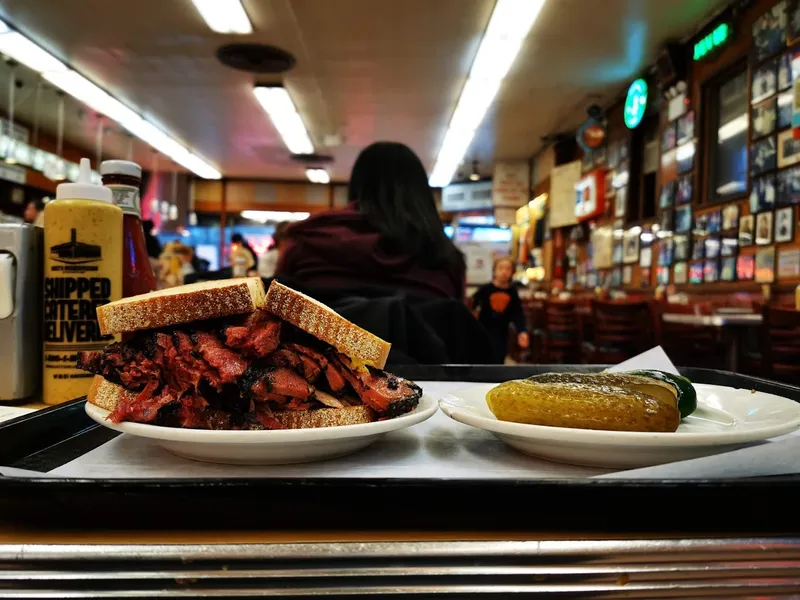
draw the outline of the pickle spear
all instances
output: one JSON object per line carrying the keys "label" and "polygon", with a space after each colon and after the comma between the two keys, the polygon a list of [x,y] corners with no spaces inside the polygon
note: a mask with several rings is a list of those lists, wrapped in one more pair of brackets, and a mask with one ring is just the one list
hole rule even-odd
{"label": "pickle spear", "polygon": [[546,426],[603,430],[650,432],[674,432],[680,423],[680,415],[674,402],[666,402],[642,392],[611,385],[592,385],[564,382],[548,383],[525,380],[516,380],[501,384],[488,392],[486,400],[489,408],[498,420]]}

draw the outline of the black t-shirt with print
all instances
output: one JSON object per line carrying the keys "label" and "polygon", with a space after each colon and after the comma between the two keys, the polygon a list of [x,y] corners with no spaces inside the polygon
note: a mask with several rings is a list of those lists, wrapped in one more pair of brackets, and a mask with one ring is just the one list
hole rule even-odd
{"label": "black t-shirt with print", "polygon": [[491,282],[478,289],[472,298],[473,308],[478,309],[478,319],[487,329],[497,331],[507,331],[509,324],[514,323],[518,333],[526,331],[525,320],[521,302],[516,289],[513,285],[508,288],[497,287]]}

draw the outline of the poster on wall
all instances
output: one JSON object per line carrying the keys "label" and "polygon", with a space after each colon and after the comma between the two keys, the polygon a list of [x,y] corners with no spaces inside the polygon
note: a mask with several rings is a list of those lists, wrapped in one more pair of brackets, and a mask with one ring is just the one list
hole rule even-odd
{"label": "poster on wall", "polygon": [[613,240],[613,227],[609,225],[595,228],[591,235],[592,242],[594,267],[597,269],[607,269],[613,266],[612,254]]}
{"label": "poster on wall", "polygon": [[526,161],[519,161],[515,162],[497,162],[494,166],[492,185],[492,204],[496,207],[505,207],[517,209],[529,201],[530,173],[530,164]]}
{"label": "poster on wall", "polygon": [[786,45],[787,19],[786,1],[784,0],[769,8],[757,18],[752,27],[752,32],[755,57],[758,62],[778,52]]}
{"label": "poster on wall", "polygon": [[554,167],[551,172],[551,186],[549,200],[550,204],[549,217],[549,228],[558,228],[577,224],[577,218],[575,214],[575,201],[576,197],[575,186],[581,176],[581,161],[573,161],[573,162]]}

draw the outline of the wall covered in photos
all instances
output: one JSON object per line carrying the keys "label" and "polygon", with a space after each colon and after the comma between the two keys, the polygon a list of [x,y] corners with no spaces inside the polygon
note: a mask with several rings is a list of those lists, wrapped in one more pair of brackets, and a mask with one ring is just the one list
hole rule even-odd
{"label": "wall covered in photos", "polygon": [[[686,84],[679,84],[682,107],[667,97],[657,81],[651,81],[646,118],[633,130],[625,126],[625,98],[607,110],[607,145],[583,156],[584,171],[605,167],[607,202],[604,215],[568,234],[573,256],[570,283],[589,288],[601,285],[636,290],[671,284],[687,292],[709,293],[743,289],[758,290],[761,283],[774,283],[786,290],[800,282],[800,140],[793,137],[793,92],[800,97],[800,0],[758,0],[740,12],[733,6],[700,31],[685,47]],[[693,61],[692,45],[724,20],[734,33],[719,47]],[[593,240],[610,240],[610,265],[595,266]],[[794,116],[794,127],[800,127],[800,112]],[[656,159],[655,175],[649,174]]]}

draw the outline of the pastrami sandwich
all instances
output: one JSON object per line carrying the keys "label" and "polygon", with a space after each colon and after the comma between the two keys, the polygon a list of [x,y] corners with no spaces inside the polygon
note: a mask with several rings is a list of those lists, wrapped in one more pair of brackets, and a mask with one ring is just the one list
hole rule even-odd
{"label": "pastrami sandwich", "polygon": [[102,352],[82,352],[77,366],[97,375],[90,389],[87,401],[110,411],[109,419],[115,422],[128,421],[165,426],[207,429],[286,429],[357,424],[399,416],[417,407],[422,391],[416,384],[383,371],[391,344],[354,325],[323,304],[274,281],[266,293],[259,277],[187,285],[116,301],[97,308],[98,323],[103,334],[126,334],[126,341],[111,344]]}

